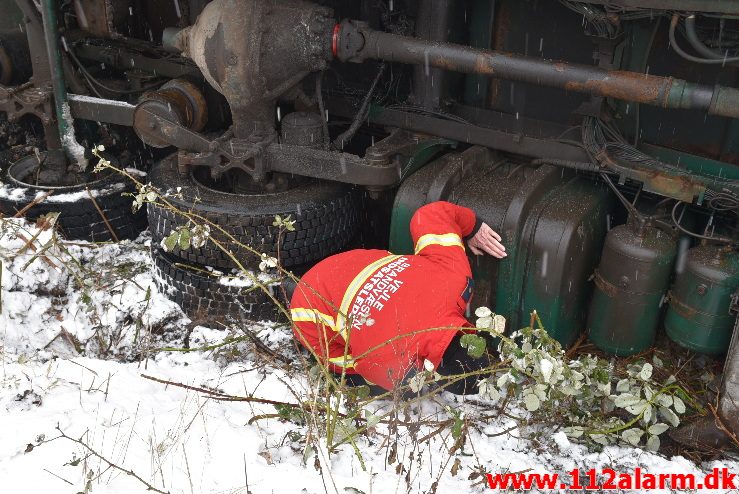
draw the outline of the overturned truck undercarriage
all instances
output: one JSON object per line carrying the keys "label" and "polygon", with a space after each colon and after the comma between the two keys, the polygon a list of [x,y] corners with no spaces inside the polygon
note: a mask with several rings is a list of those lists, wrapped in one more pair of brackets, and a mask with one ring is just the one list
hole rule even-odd
{"label": "overturned truck undercarriage", "polygon": [[[553,336],[568,347],[585,331],[599,349],[617,355],[635,355],[668,338],[691,351],[726,359],[717,412],[728,429],[739,433],[739,345],[736,334],[739,306],[739,88],[739,1],[698,0],[644,1],[389,0],[325,1],[192,0],[188,1],[78,0],[0,1],[8,15],[0,29],[0,110],[9,122],[43,130],[44,152],[3,155],[1,212],[12,215],[43,194],[93,189],[81,210],[65,212],[59,222],[68,235],[95,241],[133,237],[143,228],[143,216],[133,215],[109,197],[127,186],[91,171],[89,149],[102,142],[123,166],[148,171],[150,184],[162,191],[176,190],[174,205],[197,212],[230,237],[269,255],[279,253],[284,265],[298,273],[328,255],[355,245],[384,246],[397,253],[412,252],[407,223],[418,206],[442,199],[472,207],[502,235],[510,255],[503,263],[476,262],[477,305],[495,306],[514,330],[536,308]],[[195,318],[224,317],[236,310],[239,288],[221,287],[195,272],[181,273],[176,261],[226,270],[256,262],[245,249],[228,256],[208,245],[164,251],[156,247],[184,223],[168,210],[151,204],[147,213],[161,285]],[[727,440],[710,419],[682,430],[682,439],[714,444]],[[295,230],[278,236],[272,220],[288,214],[296,220]],[[247,311],[255,318],[272,316],[250,293]],[[52,209],[41,201],[26,211],[33,217]],[[95,219],[100,203],[112,222]],[[20,202],[13,190],[32,190]]]}

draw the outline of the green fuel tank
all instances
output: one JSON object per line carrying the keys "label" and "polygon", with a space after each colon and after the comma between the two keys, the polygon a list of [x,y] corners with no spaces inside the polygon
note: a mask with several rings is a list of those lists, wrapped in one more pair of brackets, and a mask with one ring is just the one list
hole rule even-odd
{"label": "green fuel tank", "polygon": [[716,246],[701,245],[688,251],[684,266],[678,275],[669,297],[669,306],[665,320],[665,328],[668,335],[672,340],[682,346],[695,351],[711,355],[718,355],[727,352],[734,325],[735,315],[730,314],[731,297],[739,285],[739,253]]}
{"label": "green fuel tank", "polygon": [[667,289],[677,250],[676,238],[671,234],[649,225],[640,228],[630,225],[622,225],[611,229],[607,235],[600,264],[594,276],[596,286],[590,308],[587,326],[590,340],[599,348],[607,352],[621,356],[633,355],[647,349],[653,344],[659,320],[663,298]]}

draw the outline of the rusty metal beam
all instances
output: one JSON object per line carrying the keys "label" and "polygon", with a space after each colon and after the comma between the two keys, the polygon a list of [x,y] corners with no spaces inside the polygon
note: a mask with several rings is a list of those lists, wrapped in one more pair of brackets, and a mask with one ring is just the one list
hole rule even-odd
{"label": "rusty metal beam", "polygon": [[433,67],[462,73],[475,74],[515,81],[560,88],[565,90],[668,108],[706,110],[709,114],[735,118],[739,118],[739,90],[727,87],[701,85],[670,77],[663,77],[626,71],[608,70],[599,67],[540,59],[491,50],[478,49],[449,43],[433,42],[373,30],[361,22],[344,21],[334,33],[335,54],[340,60],[360,62],[366,59],[374,59]]}
{"label": "rusty metal beam", "polygon": [[[434,117],[417,113],[385,108],[376,108],[369,114],[368,123],[388,127],[395,127],[475,145],[480,145],[498,150],[535,158],[557,159],[569,161],[590,162],[587,153],[580,147],[556,140],[556,133],[549,136],[536,135],[526,129],[522,132],[511,132],[479,125]],[[330,114],[338,115],[347,118],[352,118],[357,111],[346,101],[335,97],[326,103]]]}

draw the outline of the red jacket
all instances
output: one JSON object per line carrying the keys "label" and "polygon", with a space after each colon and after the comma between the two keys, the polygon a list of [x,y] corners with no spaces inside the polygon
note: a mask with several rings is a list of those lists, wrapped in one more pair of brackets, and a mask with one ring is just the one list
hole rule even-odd
{"label": "red jacket", "polygon": [[445,202],[435,202],[422,207],[412,216],[410,228],[415,247],[415,255],[394,255],[384,250],[354,250],[332,256],[319,263],[305,274],[292,297],[291,313],[295,335],[304,346],[309,347],[335,372],[358,373],[369,382],[391,389],[404,378],[411,368],[421,369],[425,359],[438,366],[447,347],[460,328],[471,326],[464,316],[472,285],[470,264],[465,253],[464,240],[480,227],[473,210]]}

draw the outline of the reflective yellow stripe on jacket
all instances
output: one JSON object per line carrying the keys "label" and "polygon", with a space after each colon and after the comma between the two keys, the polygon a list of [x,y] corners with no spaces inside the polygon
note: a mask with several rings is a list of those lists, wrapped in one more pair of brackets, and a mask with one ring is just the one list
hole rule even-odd
{"label": "reflective yellow stripe on jacket", "polygon": [[293,322],[312,322],[318,324],[322,324],[330,328],[334,331],[337,331],[336,324],[334,318],[315,309],[301,308],[294,308],[290,310],[291,314],[291,318]]}
{"label": "reflective yellow stripe on jacket", "polygon": [[446,234],[427,234],[420,237],[416,243],[415,254],[419,254],[424,248],[431,245],[452,246],[456,246],[461,247],[464,251],[464,245],[460,236],[454,233],[448,233]]}
{"label": "reflective yellow stripe on jacket", "polygon": [[352,280],[347,289],[342,300],[337,318],[337,329],[345,340],[347,340],[347,326],[346,321],[353,301],[357,293],[369,278],[380,268],[403,256],[397,255],[389,255],[374,262],[366,267]]}
{"label": "reflective yellow stripe on jacket", "polygon": [[346,356],[341,356],[327,359],[330,363],[336,366],[345,368],[349,369],[354,367],[354,358],[350,355],[344,355]]}
{"label": "reflective yellow stripe on jacket", "polygon": [[[317,324],[321,324],[332,329],[332,331],[337,332],[337,327],[333,317],[330,316],[315,309],[299,308],[290,309],[292,322],[309,322]],[[354,367],[354,358],[350,355],[346,355],[327,359],[329,360],[327,361],[336,366],[349,369]]]}

